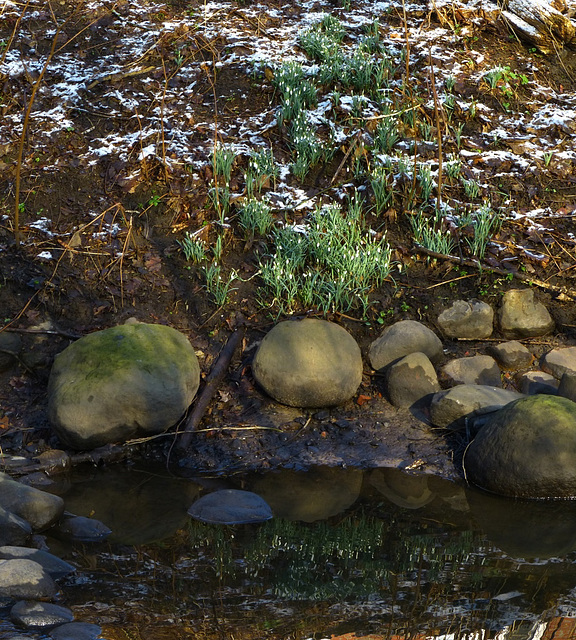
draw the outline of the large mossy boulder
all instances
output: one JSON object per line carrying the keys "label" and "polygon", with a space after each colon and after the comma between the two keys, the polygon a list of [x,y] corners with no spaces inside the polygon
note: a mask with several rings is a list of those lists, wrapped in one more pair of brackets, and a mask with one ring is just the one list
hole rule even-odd
{"label": "large mossy boulder", "polygon": [[576,403],[561,397],[545,395],[536,395],[514,401],[495,413],[480,431],[467,450],[463,462],[467,479],[479,487],[500,495],[522,498],[576,498]]}
{"label": "large mossy boulder", "polygon": [[56,357],[51,373],[48,390],[49,417],[55,431],[62,442],[72,449],[89,449],[135,437],[160,433],[176,423],[193,400],[199,385],[200,373],[198,361],[192,346],[185,335],[170,327],[161,325],[138,323],[114,327],[87,335],[71,345]]}
{"label": "large mossy boulder", "polygon": [[320,319],[305,319],[300,321],[287,321],[277,324],[263,339],[254,358],[252,368],[255,379],[268,394],[280,403],[291,406],[310,408],[334,406],[349,400],[356,392],[362,380],[362,359],[360,349],[353,337],[343,328],[336,324]]}

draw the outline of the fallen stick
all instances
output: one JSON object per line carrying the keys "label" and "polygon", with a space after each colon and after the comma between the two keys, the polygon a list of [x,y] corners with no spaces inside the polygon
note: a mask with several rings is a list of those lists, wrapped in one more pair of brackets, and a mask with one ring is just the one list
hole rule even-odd
{"label": "fallen stick", "polygon": [[435,252],[425,248],[418,244],[416,250],[434,258],[441,259],[467,266],[476,268],[487,273],[491,272],[499,275],[508,276],[512,275],[515,278],[521,281],[548,291],[555,293],[561,301],[576,300],[576,292],[566,287],[555,285],[533,278],[526,274],[520,272],[507,270],[482,264],[476,259],[467,259]]}
{"label": "fallen stick", "polygon": [[230,337],[221,352],[212,370],[206,379],[206,383],[202,392],[199,397],[193,410],[186,420],[183,431],[180,432],[180,437],[178,445],[179,449],[184,450],[188,448],[190,444],[192,436],[192,432],[198,427],[204,415],[228,368],[234,354],[244,335],[244,329],[237,329]]}

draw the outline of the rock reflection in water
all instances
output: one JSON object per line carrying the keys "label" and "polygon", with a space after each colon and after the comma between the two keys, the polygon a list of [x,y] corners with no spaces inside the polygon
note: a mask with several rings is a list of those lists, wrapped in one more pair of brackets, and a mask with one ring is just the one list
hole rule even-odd
{"label": "rock reflection in water", "polygon": [[343,469],[320,467],[304,473],[286,470],[268,474],[255,482],[252,487],[253,491],[260,495],[271,507],[275,516],[294,521],[313,522],[327,519],[344,511],[355,503],[359,497],[362,484],[363,472],[356,469]]}
{"label": "rock reflection in water", "polygon": [[120,468],[110,468],[104,472],[94,471],[87,475],[78,473],[72,486],[63,497],[68,511],[78,515],[91,517],[99,520],[112,530],[110,538],[111,542],[135,545],[149,543],[169,537],[188,520],[187,509],[197,497],[200,490],[199,486],[193,482],[172,477],[161,471],[156,473]]}
{"label": "rock reflection in water", "polygon": [[[558,556],[548,563],[543,556],[572,550],[576,504],[520,503],[470,492],[463,486],[436,478],[404,474],[396,470],[360,471],[317,469],[310,473],[276,473],[263,477],[229,477],[225,484],[259,492],[276,511],[275,519],[255,525],[209,525],[186,518],[177,534],[157,544],[128,547],[107,545],[98,555],[95,570],[89,564],[69,580],[65,596],[84,621],[97,622],[103,614],[106,618],[105,638],[118,638],[127,629],[142,640],[229,639],[308,640],[312,638],[449,638],[456,640],[503,638],[525,640],[548,636],[548,620],[576,613],[576,565],[572,556]],[[155,501],[143,501],[151,520],[162,520],[167,497],[182,491],[178,480],[175,486],[166,485]],[[137,483],[121,475],[119,504],[124,508]],[[130,525],[148,527],[147,520],[135,512]],[[86,486],[105,487],[107,483],[93,479]],[[537,562],[525,561],[530,552],[542,559]],[[80,550],[75,563],[82,567],[84,551]],[[192,503],[194,495],[183,502],[182,511]],[[103,513],[92,514],[109,524]],[[87,495],[80,487],[77,496]]]}
{"label": "rock reflection in water", "polygon": [[472,513],[478,525],[495,545],[510,556],[525,559],[561,557],[576,549],[576,501],[528,501],[508,499],[474,490],[469,490],[467,496]]}

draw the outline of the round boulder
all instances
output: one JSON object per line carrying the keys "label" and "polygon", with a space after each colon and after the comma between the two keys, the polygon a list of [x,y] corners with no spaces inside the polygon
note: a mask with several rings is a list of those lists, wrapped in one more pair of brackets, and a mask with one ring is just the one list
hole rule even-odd
{"label": "round boulder", "polygon": [[89,449],[139,436],[160,433],[176,423],[193,400],[199,385],[200,373],[198,361],[191,344],[183,334],[168,326],[138,323],[114,327],[87,335],[71,345],[56,357],[48,387],[49,417],[55,431],[62,442],[72,449]]}
{"label": "round boulder", "polygon": [[389,365],[412,353],[422,352],[434,363],[438,362],[443,356],[443,346],[437,335],[427,327],[418,321],[404,320],[395,323],[384,330],[378,339],[372,342],[369,351],[369,359],[372,367],[376,370],[384,369]]}
{"label": "round boulder", "polygon": [[574,498],[576,494],[576,468],[574,461],[576,454],[576,403],[560,396],[539,395],[522,398],[509,404],[492,415],[467,449],[463,463],[468,481],[490,492],[511,497],[528,498]]}
{"label": "round boulder", "polygon": [[255,379],[268,394],[280,403],[291,406],[311,408],[334,406],[349,400],[356,392],[362,380],[362,361],[360,349],[353,337],[339,325],[320,319],[305,319],[301,321],[287,321],[279,323],[265,336],[255,356],[252,367]]}

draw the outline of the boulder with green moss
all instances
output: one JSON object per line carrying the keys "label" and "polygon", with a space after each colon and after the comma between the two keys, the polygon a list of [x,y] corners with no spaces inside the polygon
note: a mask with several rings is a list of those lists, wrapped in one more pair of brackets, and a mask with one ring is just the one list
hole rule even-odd
{"label": "boulder with green moss", "polygon": [[199,385],[200,373],[198,361],[192,346],[186,336],[171,327],[152,324],[137,323],[119,326],[89,334],[71,345],[56,357],[50,376],[48,391],[50,421],[60,440],[72,449],[89,449],[132,438],[160,433],[176,423],[193,400]]}
{"label": "boulder with green moss", "polygon": [[467,479],[474,484],[493,493],[518,498],[576,498],[576,403],[564,398],[542,394],[519,399],[507,405],[492,416],[467,448],[463,462]]}

